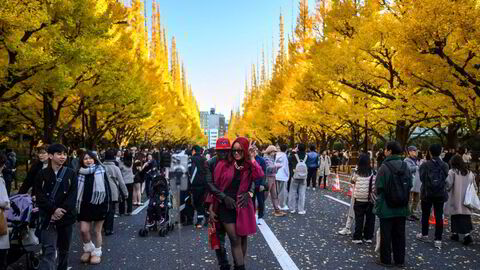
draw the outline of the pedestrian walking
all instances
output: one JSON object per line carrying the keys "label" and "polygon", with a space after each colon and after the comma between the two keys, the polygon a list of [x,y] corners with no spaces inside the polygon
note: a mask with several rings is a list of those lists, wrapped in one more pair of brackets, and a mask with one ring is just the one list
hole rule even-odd
{"label": "pedestrian walking", "polygon": [[469,185],[473,184],[478,193],[478,188],[475,182],[475,175],[469,170],[467,165],[462,157],[457,154],[450,159],[450,169],[446,180],[447,184],[446,186],[448,193],[448,200],[445,205],[445,214],[451,216],[451,235],[450,239],[454,241],[459,241],[459,235],[464,235],[463,242],[464,245],[468,245],[472,243],[473,239],[471,235],[473,228],[471,216],[473,212],[472,210],[464,205],[466,191]]}
{"label": "pedestrian walking", "polygon": [[371,166],[370,157],[368,154],[361,154],[357,163],[357,169],[351,181],[354,183],[354,190],[352,196],[354,199],[355,227],[355,231],[353,237],[353,243],[358,244],[366,243],[370,245],[373,241],[375,222],[375,216],[373,212],[374,202],[371,195],[374,191],[375,179],[374,171]]}
{"label": "pedestrian walking", "polygon": [[319,167],[319,157],[315,149],[315,145],[311,145],[310,148],[310,152],[307,154],[308,156],[306,163],[308,168],[307,187],[308,189],[311,185],[314,191],[316,187],[317,177],[317,171]]}
{"label": "pedestrian walking", "polygon": [[192,205],[197,213],[197,220],[195,225],[197,229],[202,227],[206,213],[204,204],[207,188],[206,176],[208,168],[208,166],[206,158],[202,156],[202,150],[200,146],[196,145],[192,149],[192,155],[190,165],[188,169],[189,173],[191,179],[189,188],[192,199]]}
{"label": "pedestrian walking", "polygon": [[406,218],[409,214],[408,205],[410,190],[412,186],[410,172],[407,166],[400,156],[403,152],[402,148],[398,142],[393,141],[386,144],[385,154],[386,158],[379,169],[375,183],[377,197],[375,205],[375,214],[380,218],[380,260],[376,261],[380,266],[392,266],[392,252],[393,254],[393,262],[396,266],[403,267],[405,262],[405,248],[406,244],[405,231],[405,226]]}
{"label": "pedestrian walking", "polygon": [[28,193],[31,188],[32,190],[32,197],[34,197],[35,191],[34,186],[35,188],[35,186],[34,182],[37,175],[41,170],[47,168],[48,166],[48,160],[49,162],[47,150],[49,145],[45,144],[36,148],[37,158],[37,159],[32,165],[30,169],[27,174],[27,175],[20,188],[18,193],[20,194],[24,194]]}
{"label": "pedestrian walking", "polygon": [[119,205],[119,213],[120,215],[124,214],[126,208],[126,215],[130,216],[132,214],[133,202],[133,188],[134,184],[133,163],[133,155],[127,150],[124,154],[123,159],[119,163],[119,167],[126,186],[128,192],[128,196],[121,201]]}
{"label": "pedestrian walking", "polygon": [[[82,263],[98,264],[101,262],[103,238],[102,237],[102,227],[109,211],[111,204],[111,192],[105,168],[100,162],[95,154],[90,151],[86,151],[80,158],[80,168],[78,174],[78,185],[77,206],[79,227],[83,245],[83,253],[80,259]],[[93,243],[91,233],[92,226],[95,237],[95,244]]]}
{"label": "pedestrian walking", "polygon": [[254,180],[263,176],[263,172],[261,168],[257,163],[253,154],[249,155],[249,143],[246,138],[240,137],[233,142],[232,151],[228,160],[220,161],[215,170],[215,185],[226,195],[222,201],[218,204],[218,219],[224,226],[229,237],[232,249],[232,253],[235,265],[234,269],[241,270],[245,269],[245,258],[247,251],[247,236],[256,233],[256,226],[254,208],[252,200],[255,184]]}
{"label": "pedestrian walking", "polygon": [[407,152],[408,156],[404,160],[407,164],[409,169],[412,176],[412,182],[413,184],[410,195],[410,211],[411,215],[408,218],[408,220],[413,221],[420,220],[414,213],[417,208],[420,201],[420,192],[421,184],[419,170],[419,164],[417,148],[414,146],[410,146],[407,148]]}
{"label": "pedestrian walking", "polygon": [[49,161],[48,167],[40,171],[35,178],[35,195],[40,214],[40,236],[42,247],[42,254],[40,260],[39,269],[44,270],[50,270],[54,269],[63,270],[67,270],[68,266],[68,260],[73,228],[77,211],[76,210],[77,188],[76,173],[71,169],[64,166],[67,159],[67,149],[64,145],[58,144],[51,144],[47,150]]}
{"label": "pedestrian walking", "polygon": [[329,155],[328,155],[326,150],[324,150],[321,155],[319,159],[320,164],[319,165],[319,184],[320,186],[323,178],[324,186],[323,184],[324,189],[327,189],[327,179],[330,174],[331,160]]}
{"label": "pedestrian walking", "polygon": [[298,214],[302,215],[306,214],[305,207],[305,196],[307,185],[308,172],[308,168],[306,162],[308,158],[306,153],[306,149],[305,144],[302,143],[298,145],[297,152],[293,155],[291,163],[294,169],[295,168],[290,187],[289,194],[288,203],[291,214],[295,213],[298,206]]}
{"label": "pedestrian walking", "polygon": [[128,198],[128,191],[123,178],[120,168],[116,165],[115,160],[117,150],[110,149],[105,152],[105,160],[103,163],[107,177],[108,182],[111,193],[111,198],[109,207],[109,211],[105,219],[104,227],[105,235],[108,236],[114,234],[114,220],[116,211],[116,207],[119,202],[123,198]]}
{"label": "pedestrian walking", "polygon": [[266,194],[266,200],[269,194],[271,199],[274,210],[274,216],[278,217],[282,217],[287,214],[281,210],[280,211],[276,181],[277,168],[275,162],[275,156],[277,152],[277,148],[271,144],[264,152],[264,158],[266,165],[266,180],[268,184],[268,190]]}
{"label": "pedestrian walking", "polygon": [[143,164],[141,160],[137,158],[136,158],[133,166],[132,171],[134,175],[134,180],[133,193],[132,204],[135,206],[140,206],[144,204],[141,201],[141,187],[143,182],[143,178],[141,173]]}
{"label": "pedestrian walking", "polygon": [[421,223],[422,232],[417,234],[417,239],[421,241],[428,242],[429,222],[429,218],[433,206],[436,221],[435,226],[435,235],[434,246],[438,249],[440,249],[442,245],[443,223],[443,216],[444,204],[448,198],[448,194],[446,188],[446,179],[448,175],[449,167],[446,163],[441,160],[439,156],[440,156],[442,149],[441,145],[437,144],[432,144],[429,149],[432,159],[421,165],[419,170],[420,174],[420,181],[422,182],[421,191],[421,204],[422,214]]}
{"label": "pedestrian walking", "polygon": [[[5,154],[0,153],[0,211],[0,215],[4,215],[5,211],[10,208],[10,201],[7,192],[5,181],[1,172],[5,166],[7,162],[7,158]],[[8,251],[10,247],[9,233],[7,228],[6,234],[0,235],[0,270],[7,270],[7,259]],[[6,221],[3,225],[7,226]]]}
{"label": "pedestrian walking", "polygon": [[289,165],[289,161],[285,151],[287,150],[287,146],[283,144],[280,147],[280,152],[277,152],[275,158],[275,163],[277,168],[276,179],[276,185],[278,194],[279,204],[280,210],[284,211],[288,211],[289,209],[287,205],[287,200],[288,196],[287,189],[287,184],[289,180],[290,176]]}
{"label": "pedestrian walking", "polygon": [[262,219],[263,221],[265,206],[265,190],[267,189],[266,176],[265,178],[266,167],[266,163],[264,159],[259,155],[259,151],[256,146],[252,146],[249,150],[251,155],[254,155],[257,163],[262,169],[264,176],[255,179],[255,190],[253,199],[254,205],[257,201],[256,207],[257,211],[257,224],[261,224]]}

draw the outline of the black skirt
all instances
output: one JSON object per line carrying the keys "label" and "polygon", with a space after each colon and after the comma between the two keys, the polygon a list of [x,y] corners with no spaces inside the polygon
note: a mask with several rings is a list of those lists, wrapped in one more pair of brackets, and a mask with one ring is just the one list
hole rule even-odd
{"label": "black skirt", "polygon": [[472,221],[471,219],[471,215],[452,215],[451,218],[451,229],[452,233],[461,234],[465,234],[470,233],[473,229]]}
{"label": "black skirt", "polygon": [[236,223],[236,209],[228,209],[225,204],[221,203],[219,206],[218,211],[218,220],[223,223],[228,224]]}
{"label": "black skirt", "polygon": [[82,201],[80,209],[80,213],[78,213],[77,218],[78,221],[92,222],[93,221],[100,221],[105,220],[107,214],[109,209],[107,201],[107,199],[105,199],[105,201],[101,204],[95,205],[88,202],[86,202]]}

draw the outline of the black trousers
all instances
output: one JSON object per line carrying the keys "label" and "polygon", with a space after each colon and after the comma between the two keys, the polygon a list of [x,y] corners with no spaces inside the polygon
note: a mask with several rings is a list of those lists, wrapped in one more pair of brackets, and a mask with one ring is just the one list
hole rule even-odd
{"label": "black trousers", "polygon": [[113,232],[114,222],[114,218],[116,210],[116,206],[117,202],[110,202],[110,205],[109,210],[106,216],[103,227],[104,227],[104,231],[107,233],[108,232]]}
{"label": "black trousers", "polygon": [[[60,227],[50,226],[48,228],[41,231],[42,256],[40,259],[39,270],[49,270],[53,269],[62,270],[67,270],[68,264],[69,249],[72,237],[73,225],[69,225]],[[55,255],[58,248],[58,267],[56,261],[56,257]]]}
{"label": "black trousers", "polygon": [[194,208],[197,212],[197,223],[201,223],[205,217],[206,214],[204,202],[205,202],[205,198],[206,190],[202,188],[192,188],[191,192],[193,200],[193,206]]}
{"label": "black trousers", "polygon": [[264,214],[265,204],[265,192],[263,191],[261,192],[257,190],[256,191],[254,194],[254,198],[253,196],[252,200],[255,204],[255,200],[257,200],[258,208],[257,206],[258,214],[258,218],[263,218]]}
{"label": "black trousers", "polygon": [[394,217],[392,218],[380,218],[380,233],[381,237],[380,242],[380,259],[382,263],[387,264],[392,264],[392,251],[393,253],[394,264],[405,264],[405,244],[406,246],[405,229],[406,217]]}
{"label": "black trousers", "polygon": [[324,188],[325,190],[327,187],[327,177],[325,174],[324,176],[320,176],[319,179],[319,186],[321,185],[322,181],[323,178]]}
{"label": "black trousers", "polygon": [[435,240],[442,240],[443,228],[443,212],[444,202],[431,202],[423,201],[422,199],[421,203],[422,213],[422,217],[421,221],[422,225],[422,235],[427,236],[429,231],[429,219],[431,212],[432,207],[433,207],[435,214],[436,221],[435,228]]}
{"label": "black trousers", "polygon": [[7,268],[7,261],[8,249],[0,249],[0,270],[6,270]]}
{"label": "black trousers", "polygon": [[127,189],[128,193],[128,198],[125,200],[123,196],[119,202],[119,213],[122,214],[120,215],[125,214],[125,203],[126,205],[126,213],[132,213],[132,208],[133,190],[133,183],[129,184],[126,184]]}
{"label": "black trousers", "polygon": [[317,168],[308,168],[307,183],[307,187],[311,186],[310,185],[311,182],[314,189],[316,186],[316,180],[317,172]]}
{"label": "black trousers", "polygon": [[353,237],[354,240],[360,240],[364,239],[368,240],[372,240],[374,235],[375,220],[375,216],[373,213],[373,203],[367,202],[360,202],[355,200],[354,206],[355,220],[355,231]]}
{"label": "black trousers", "polygon": [[189,192],[185,191],[180,191],[180,199],[181,205],[184,205],[184,209],[180,211],[181,223],[192,224],[193,222],[194,213],[194,209],[192,203],[191,195]]}

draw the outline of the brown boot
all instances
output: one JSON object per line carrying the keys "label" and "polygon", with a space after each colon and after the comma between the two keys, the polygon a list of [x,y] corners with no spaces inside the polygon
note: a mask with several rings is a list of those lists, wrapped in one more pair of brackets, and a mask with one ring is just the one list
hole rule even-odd
{"label": "brown boot", "polygon": [[286,213],[279,210],[275,210],[274,215],[274,216],[278,217],[282,217],[286,215]]}
{"label": "brown boot", "polygon": [[84,243],[83,245],[83,249],[84,253],[82,255],[80,259],[82,263],[87,263],[90,261],[91,253],[92,252],[96,249],[95,248],[94,244],[90,241],[89,243]]}
{"label": "brown boot", "polygon": [[90,260],[90,264],[95,265],[100,263],[101,262],[102,250],[100,246],[99,248],[95,248],[95,249],[91,254]]}

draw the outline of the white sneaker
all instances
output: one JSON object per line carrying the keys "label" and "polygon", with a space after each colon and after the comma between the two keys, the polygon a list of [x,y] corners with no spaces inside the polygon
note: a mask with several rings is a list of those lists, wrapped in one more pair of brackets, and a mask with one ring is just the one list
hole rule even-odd
{"label": "white sneaker", "polygon": [[352,240],[352,243],[357,244],[361,244],[364,242],[361,240]]}
{"label": "white sneaker", "polygon": [[442,241],[436,240],[434,242],[434,247],[438,249],[441,249],[442,245]]}
{"label": "white sneaker", "polygon": [[288,211],[289,209],[289,207],[287,206],[283,207],[280,207],[280,210],[284,211]]}
{"label": "white sneaker", "polygon": [[314,191],[317,189],[313,188],[313,192]]}
{"label": "white sneaker", "polygon": [[306,211],[299,211],[298,214],[301,215],[305,215],[306,213]]}
{"label": "white sneaker", "polygon": [[293,214],[297,211],[294,210],[291,210],[290,213]]}
{"label": "white sneaker", "polygon": [[351,235],[351,230],[347,228],[344,228],[337,233],[340,235]]}

